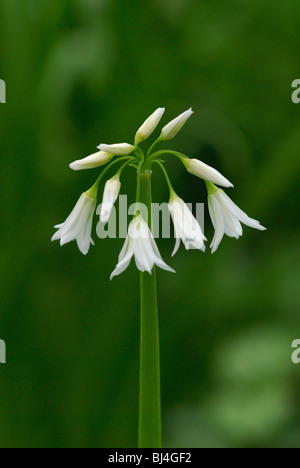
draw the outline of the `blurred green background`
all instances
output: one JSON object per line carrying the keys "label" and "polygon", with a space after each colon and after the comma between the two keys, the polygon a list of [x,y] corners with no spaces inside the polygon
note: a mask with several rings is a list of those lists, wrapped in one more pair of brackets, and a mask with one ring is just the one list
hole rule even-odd
{"label": "blurred green background", "polygon": [[[98,173],[69,171],[68,163],[92,153],[100,142],[131,141],[142,121],[159,106],[167,106],[164,124],[192,105],[196,113],[170,147],[214,166],[236,184],[231,196],[249,215],[260,220],[269,230],[263,233],[245,228],[245,234],[238,242],[227,237],[216,254],[181,251],[171,260],[173,241],[157,241],[164,259],[178,271],[176,275],[158,272],[160,315],[164,446],[171,447],[300,447],[300,367],[291,363],[291,342],[300,336],[299,286],[300,272],[299,231],[300,107],[291,102],[291,82],[300,76],[300,4],[292,0],[141,0],[0,0],[0,77],[7,83],[7,104],[0,104],[1,201],[1,267],[0,338],[7,342],[7,365],[0,365],[0,447],[5,448],[136,447],[139,349],[139,300],[138,275],[134,266],[111,283],[108,278],[115,265],[123,240],[99,240],[86,258],[73,243],[62,248],[50,242],[54,225],[66,218],[81,192],[89,188]],[[177,192],[188,202],[206,201],[202,182],[188,175],[179,163],[167,163]],[[155,171],[154,201],[167,201],[167,189],[160,173]],[[125,179],[122,190],[134,202],[135,179],[134,172]],[[210,240],[214,233],[207,215],[206,234]]]}

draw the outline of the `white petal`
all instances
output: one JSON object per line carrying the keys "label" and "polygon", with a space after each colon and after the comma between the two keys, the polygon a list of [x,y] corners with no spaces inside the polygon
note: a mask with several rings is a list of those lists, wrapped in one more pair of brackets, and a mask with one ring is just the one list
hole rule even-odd
{"label": "white petal", "polygon": [[266,228],[261,225],[257,220],[251,218],[236,205],[221,189],[220,191],[218,191],[216,195],[222,204],[226,206],[229,211],[237,218],[239,219],[239,221],[248,226],[262,231],[266,230]]}
{"label": "white petal", "polygon": [[204,252],[205,252],[206,248],[205,244],[196,240],[197,241],[192,241],[186,242],[186,249],[188,250],[192,248],[195,250],[195,249],[200,250]]}
{"label": "white petal", "polygon": [[157,245],[155,240],[151,234],[150,240],[151,246],[155,256],[156,257],[162,260],[162,258]]}
{"label": "white petal", "polygon": [[215,231],[214,237],[211,244],[212,252],[213,253],[216,251],[222,240],[225,232],[224,220],[221,207],[218,200],[217,200],[213,194],[209,198],[209,210],[213,225],[214,225]]}
{"label": "white petal", "polygon": [[112,209],[113,209],[113,204],[108,204],[107,202],[104,206],[103,202],[101,208],[100,219],[101,223],[106,224],[108,221],[110,217]]}
{"label": "white petal", "polygon": [[77,243],[80,251],[85,255],[87,254],[90,248],[92,241],[91,237],[92,225],[95,208],[93,210],[94,201],[91,199],[87,206],[85,208],[85,213],[82,214],[82,222],[81,227],[82,225],[81,231],[77,237]]}
{"label": "white petal", "polygon": [[267,228],[266,228],[260,224],[260,222],[254,219],[248,217],[248,219],[241,222],[244,222],[242,223],[250,227],[258,230],[263,231],[267,230]]}
{"label": "white petal", "polygon": [[141,225],[141,232],[143,236],[143,238],[147,240],[144,244],[144,248],[149,259],[152,264],[151,270],[152,269],[154,264],[155,264],[160,268],[170,272],[175,273],[175,271],[171,268],[163,261],[156,243],[150,230],[146,222],[142,220]]}
{"label": "white petal", "polygon": [[[239,239],[239,237],[243,234],[237,234],[237,232],[231,229],[225,221],[224,228],[225,234],[229,237],[237,239]],[[241,229],[242,231],[242,226]]]}
{"label": "white petal", "polygon": [[203,244],[206,239],[199,224],[197,220],[187,206],[183,202],[184,206],[184,225],[186,238],[189,238],[193,240],[197,240],[198,242]]}
{"label": "white petal", "polygon": [[60,239],[60,234],[58,230],[53,236],[52,235],[51,242],[52,242],[56,241]]}
{"label": "white petal", "polygon": [[176,273],[176,271],[170,267],[163,261],[154,238],[150,239],[153,251],[154,251],[155,257],[155,264],[160,268],[164,270],[172,273]]}
{"label": "white petal", "polygon": [[124,261],[116,266],[116,268],[112,273],[110,277],[110,279],[111,281],[114,277],[119,275],[125,271],[128,267],[131,261],[131,258],[133,257],[129,257],[125,259],[124,260]]}
{"label": "white petal", "polygon": [[138,268],[142,271],[146,271],[150,273],[153,267],[155,260],[155,255],[151,244],[150,239],[152,235],[148,226],[145,222],[140,222],[140,238],[134,245],[136,263]]}
{"label": "white petal", "polygon": [[[238,239],[239,237],[243,235],[243,230],[238,218],[232,214],[224,204],[220,204],[222,209],[224,219],[225,229],[225,234]],[[229,234],[226,233],[228,232]]]}
{"label": "white petal", "polygon": [[[118,262],[120,263],[124,258],[127,254],[128,250],[130,250],[130,240],[128,236],[127,236],[123,246],[119,255]],[[133,255],[133,250],[132,253]]]}
{"label": "white petal", "polygon": [[109,220],[113,207],[119,195],[121,187],[121,182],[117,176],[107,181],[104,190],[103,199],[101,207],[100,218],[101,222],[104,224]]}
{"label": "white petal", "polygon": [[176,271],[170,267],[161,259],[157,257],[155,261],[155,264],[160,268],[164,270],[172,273],[176,273]]}
{"label": "white petal", "polygon": [[129,251],[128,251],[126,256],[117,264],[116,268],[111,275],[110,279],[111,279],[116,276],[119,275],[125,271],[129,265],[131,261],[133,254],[133,252]]}
{"label": "white petal", "polygon": [[152,252],[147,251],[146,247],[147,247],[141,238],[135,244],[134,249],[135,259],[136,265],[139,270],[143,272],[147,271],[150,275],[154,264],[154,256]]}
{"label": "white petal", "polygon": [[126,238],[126,239],[119,255],[118,262],[116,268],[113,272],[111,276],[111,280],[114,276],[116,276],[122,273],[129,265],[132,258],[134,254],[131,241],[128,234]]}
{"label": "white petal", "polygon": [[174,249],[171,256],[174,257],[175,255],[178,251],[180,247],[180,238],[176,236],[176,240],[175,244]]}

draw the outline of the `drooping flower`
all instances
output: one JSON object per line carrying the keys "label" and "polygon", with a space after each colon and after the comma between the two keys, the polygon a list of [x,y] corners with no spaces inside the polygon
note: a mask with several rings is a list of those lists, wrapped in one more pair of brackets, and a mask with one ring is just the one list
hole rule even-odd
{"label": "drooping flower", "polygon": [[136,134],[135,139],[135,145],[138,145],[143,141],[150,137],[153,132],[154,132],[162,117],[165,111],[165,108],[158,108],[143,124],[139,129]]}
{"label": "drooping flower", "polygon": [[135,257],[135,262],[138,269],[142,272],[147,272],[151,274],[154,264],[167,271],[175,273],[176,272],[163,261],[153,236],[147,224],[140,214],[132,220],[129,226],[128,233],[126,240],[119,256],[118,263],[111,276],[111,279],[125,271],[129,265],[133,256]]}
{"label": "drooping flower", "polygon": [[198,222],[186,204],[177,195],[173,194],[170,199],[168,206],[173,220],[176,240],[175,247],[172,256],[176,254],[180,246],[180,241],[181,239],[187,250],[191,248],[197,249],[205,251],[205,243],[206,239]]}
{"label": "drooping flower", "polygon": [[91,244],[94,245],[91,235],[93,217],[95,212],[97,201],[97,197],[93,188],[92,189],[82,194],[70,215],[65,222],[54,227],[59,230],[52,236],[52,241],[60,240],[60,245],[62,246],[69,242],[76,240],[79,249],[85,256],[88,252]]}
{"label": "drooping flower", "polygon": [[238,239],[239,237],[243,235],[243,230],[241,224],[242,223],[248,226],[262,231],[267,230],[258,221],[251,218],[244,212],[227,196],[223,190],[218,188],[211,183],[207,183],[209,209],[210,215],[215,231],[214,237],[211,244],[212,254],[216,251],[222,240],[224,235]]}
{"label": "drooping flower", "polygon": [[191,108],[180,115],[165,126],[162,130],[161,137],[160,137],[162,141],[167,141],[173,139],[179,132],[193,113],[194,113]]}
{"label": "drooping flower", "polygon": [[118,174],[107,181],[105,185],[100,215],[100,219],[102,223],[107,223],[111,214],[111,212],[120,192],[121,186],[119,175]]}
{"label": "drooping flower", "polygon": [[219,172],[215,169],[199,160],[195,159],[188,159],[182,158],[182,161],[186,168],[188,172],[206,181],[211,182],[217,185],[225,187],[233,187],[233,184],[228,180]]}
{"label": "drooping flower", "polygon": [[76,171],[90,169],[102,166],[110,162],[114,155],[103,151],[99,151],[99,152],[93,154],[83,159],[72,162],[69,166],[72,169]]}
{"label": "drooping flower", "polygon": [[125,143],[122,143],[118,144],[109,145],[105,144],[101,144],[97,147],[102,151],[106,152],[119,156],[125,156],[130,154],[134,151],[135,147],[132,145]]}

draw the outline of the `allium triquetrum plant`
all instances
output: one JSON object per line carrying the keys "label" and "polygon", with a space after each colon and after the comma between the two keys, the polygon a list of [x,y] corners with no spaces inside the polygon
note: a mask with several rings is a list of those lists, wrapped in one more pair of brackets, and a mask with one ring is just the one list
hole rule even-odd
{"label": "allium triquetrum plant", "polygon": [[[128,234],[121,252],[115,269],[111,275],[111,279],[125,271],[134,256],[140,274],[141,312],[139,432],[139,448],[161,448],[160,366],[158,316],[156,286],[156,266],[170,272],[175,271],[163,260],[150,229],[151,223],[151,181],[153,165],[158,165],[164,174],[170,192],[169,209],[173,221],[176,240],[173,256],[179,250],[181,240],[186,249],[194,248],[205,252],[206,239],[198,222],[186,204],[176,193],[171,183],[162,156],[172,156],[178,159],[189,173],[205,181],[208,193],[208,203],[210,215],[215,231],[211,245],[212,253],[216,251],[225,234],[230,237],[239,238],[243,233],[241,223],[259,230],[266,230],[259,222],[247,216],[225,193],[220,187],[227,188],[233,187],[232,183],[215,169],[196,159],[191,159],[178,151],[164,150],[156,151],[157,144],[174,139],[194,112],[190,109],[174,119],[163,128],[159,137],[152,145],[145,155],[139,145],[151,136],[162,119],[165,109],[160,107],[143,124],[136,133],[134,144],[123,143],[119,144],[100,144],[98,152],[81,160],[73,162],[70,166],[74,171],[97,168],[106,165],[93,186],[81,195],[75,207],[66,221],[58,226],[52,240],[60,240],[61,246],[76,239],[79,250],[86,255],[89,251],[90,245],[94,243],[91,236],[93,220],[96,208],[100,184],[112,167],[119,166],[117,172],[105,184],[100,214],[101,223],[107,223],[120,192],[123,173],[127,168],[133,168],[137,173],[137,182],[136,211],[128,229]],[[147,206],[147,219],[141,206]]]}

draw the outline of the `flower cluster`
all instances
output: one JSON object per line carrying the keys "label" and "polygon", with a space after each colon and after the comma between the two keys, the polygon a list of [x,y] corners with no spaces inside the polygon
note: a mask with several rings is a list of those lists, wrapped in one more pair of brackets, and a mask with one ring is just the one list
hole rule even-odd
{"label": "flower cluster", "polygon": [[[142,188],[142,180],[146,175],[150,179],[153,165],[157,164],[163,172],[170,190],[169,211],[173,221],[176,240],[173,256],[178,251],[181,240],[187,250],[191,248],[205,251],[205,245],[206,239],[198,222],[186,204],[175,192],[172,186],[162,159],[163,155],[170,155],[179,159],[189,173],[204,180],[207,188],[209,212],[215,231],[211,245],[212,253],[216,251],[225,234],[230,237],[239,238],[243,233],[241,223],[259,230],[266,230],[259,222],[247,216],[225,193],[220,187],[227,188],[233,187],[232,183],[218,171],[199,160],[189,158],[184,154],[169,150],[154,151],[155,147],[160,143],[174,138],[182,128],[193,113],[191,109],[178,116],[163,128],[159,137],[145,155],[140,146],[155,131],[165,112],[165,108],[159,108],[146,120],[136,133],[134,144],[123,143],[110,145],[106,144],[99,145],[98,152],[80,160],[74,162],[69,166],[75,171],[95,168],[107,165],[91,189],[82,194],[73,211],[63,224],[56,226],[58,230],[51,240],[60,240],[61,246],[76,239],[80,251],[84,254],[88,253],[90,245],[94,243],[91,236],[93,218],[95,213],[100,183],[106,174],[113,166],[122,163],[117,173],[105,183],[100,213],[100,219],[103,224],[108,222],[114,205],[118,198],[121,187],[121,176],[125,168],[132,167],[137,171],[138,180],[137,199],[137,206],[144,201],[141,196]],[[118,263],[110,278],[120,274],[128,267],[133,256],[137,267],[140,271],[151,273],[154,265],[168,271],[175,272],[162,259],[147,220],[143,216],[141,210],[137,207],[135,215],[129,226],[127,238],[120,254]]]}

